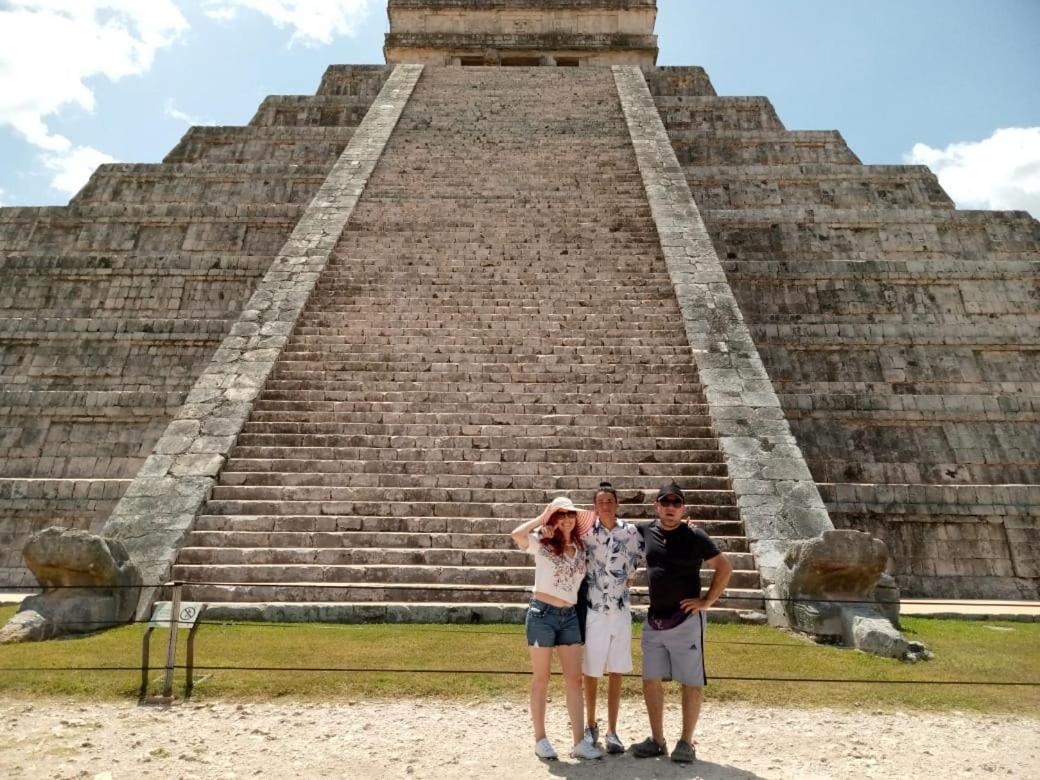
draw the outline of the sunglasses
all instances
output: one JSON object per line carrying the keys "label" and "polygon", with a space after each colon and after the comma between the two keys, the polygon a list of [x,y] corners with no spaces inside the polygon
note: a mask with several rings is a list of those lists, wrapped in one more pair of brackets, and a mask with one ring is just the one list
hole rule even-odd
{"label": "sunglasses", "polygon": [[680,507],[684,505],[683,500],[676,497],[666,497],[658,501],[659,504],[664,507]]}

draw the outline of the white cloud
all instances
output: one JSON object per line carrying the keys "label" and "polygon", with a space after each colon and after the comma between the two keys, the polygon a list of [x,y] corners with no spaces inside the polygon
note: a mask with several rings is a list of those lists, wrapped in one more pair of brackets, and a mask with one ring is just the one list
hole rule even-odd
{"label": "white cloud", "polygon": [[921,143],[915,145],[905,159],[910,163],[927,165],[936,173],[942,186],[960,207],[1005,210],[1025,210],[1040,219],[1040,127],[998,129],[989,138],[976,142],[953,143],[944,149],[936,149]]}
{"label": "white cloud", "polygon": [[96,98],[87,80],[100,75],[114,81],[149,71],[157,51],[173,43],[189,25],[173,0],[5,0],[0,8],[0,127],[8,126],[43,152],[42,158],[47,168],[55,172],[53,185],[64,192],[74,191],[87,177],[81,175],[89,163],[107,162],[113,158],[95,149],[79,145],[48,127],[48,119],[70,104],[92,112]]}
{"label": "white cloud", "polygon": [[1,208],[5,207],[5,203],[4,199],[6,195],[5,191],[1,188],[0,189],[0,208]]}
{"label": "white cloud", "polygon": [[116,162],[115,158],[91,147],[77,146],[56,154],[46,153],[41,156],[44,166],[55,174],[50,183],[54,189],[70,195],[76,193],[87,181],[96,168],[102,164]]}
{"label": "white cloud", "polygon": [[266,16],[278,27],[289,27],[293,29],[291,42],[311,46],[331,43],[335,37],[354,34],[357,25],[368,13],[372,0],[204,0],[204,12],[212,18],[224,21],[233,20],[240,9],[248,9]]}
{"label": "white cloud", "polygon": [[173,98],[169,98],[164,105],[164,112],[165,116],[180,122],[195,126],[204,126],[216,124],[211,120],[205,119],[189,114],[178,109],[175,104]]}

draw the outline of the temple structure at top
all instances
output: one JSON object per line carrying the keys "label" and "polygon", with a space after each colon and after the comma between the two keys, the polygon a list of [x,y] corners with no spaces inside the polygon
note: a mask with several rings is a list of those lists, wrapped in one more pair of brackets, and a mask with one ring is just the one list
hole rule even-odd
{"label": "temple structure at top", "polygon": [[440,65],[567,66],[626,64],[651,67],[656,64],[658,49],[654,29],[657,10],[654,0],[442,0],[389,0],[388,11],[390,30],[386,37],[384,49],[387,63],[416,63]]}

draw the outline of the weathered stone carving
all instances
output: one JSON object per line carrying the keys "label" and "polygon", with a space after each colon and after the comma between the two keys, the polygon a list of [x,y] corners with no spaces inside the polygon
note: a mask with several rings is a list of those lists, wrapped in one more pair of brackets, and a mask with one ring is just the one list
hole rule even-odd
{"label": "weathered stone carving", "polygon": [[791,543],[775,581],[767,590],[768,606],[771,623],[807,633],[823,641],[838,642],[874,654],[907,660],[917,660],[931,656],[922,644],[907,641],[898,630],[898,592],[891,577],[884,574],[889,555],[885,543],[865,533],[847,530],[830,530],[814,538]]}
{"label": "weathered stone carving", "polygon": [[141,583],[140,575],[122,544],[81,530],[52,527],[39,532],[31,537],[23,553],[25,562],[43,588],[43,593],[26,599],[17,614],[0,631],[0,644],[27,641],[39,641],[67,634],[88,633],[124,623],[133,617]]}

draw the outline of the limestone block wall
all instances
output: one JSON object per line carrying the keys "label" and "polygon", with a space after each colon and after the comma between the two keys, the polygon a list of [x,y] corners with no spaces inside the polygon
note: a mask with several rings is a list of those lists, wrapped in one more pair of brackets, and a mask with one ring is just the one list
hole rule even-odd
{"label": "limestone block wall", "polygon": [[532,57],[551,65],[559,57],[573,64],[627,64],[651,66],[657,61],[657,37],[653,34],[656,17],[656,0],[580,0],[576,2],[549,0],[391,0],[388,4],[389,30],[383,47],[388,63],[464,64],[499,64],[514,56]]}
{"label": "limestone block wall", "polygon": [[893,570],[908,594],[953,596],[1032,597],[1037,596],[1037,485],[1040,480],[1040,224],[1022,212],[958,212],[926,167],[862,165],[837,132],[787,131],[764,98],[717,98],[700,69],[657,69],[646,74],[687,180],[789,422],[836,525],[869,530],[890,543]]}
{"label": "limestone block wall", "polygon": [[102,166],[65,208],[0,208],[0,583],[29,581],[19,554],[29,532],[52,524],[98,529],[140,467],[350,139],[390,71],[384,67],[330,68],[316,97],[277,96],[266,99],[249,126],[192,128],[161,165],[114,164]]}

